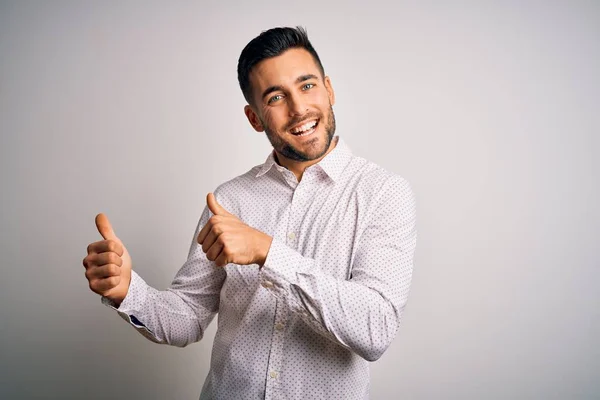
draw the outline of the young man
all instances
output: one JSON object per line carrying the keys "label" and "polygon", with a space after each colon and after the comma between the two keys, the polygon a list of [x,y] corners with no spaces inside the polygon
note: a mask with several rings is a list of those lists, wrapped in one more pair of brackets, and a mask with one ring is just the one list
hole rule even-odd
{"label": "young man", "polygon": [[302,28],[276,28],[264,32],[243,48],[238,65],[238,81],[248,104],[244,110],[254,130],[265,133],[274,148],[264,163],[225,183],[207,196],[207,203],[196,230],[188,258],[166,291],[152,289],[131,268],[131,259],[123,243],[115,235],[105,215],[99,214],[95,221],[104,240],[90,244],[84,264],[91,289],[150,341],[182,347],[200,340],[205,329],[218,311],[219,316],[209,372],[200,397],[208,399],[366,399],[369,387],[369,361],[377,360],[389,346],[397,331],[408,296],[416,241],[414,196],[406,180],[352,153],[340,136],[335,136],[334,91],[318,56]]}

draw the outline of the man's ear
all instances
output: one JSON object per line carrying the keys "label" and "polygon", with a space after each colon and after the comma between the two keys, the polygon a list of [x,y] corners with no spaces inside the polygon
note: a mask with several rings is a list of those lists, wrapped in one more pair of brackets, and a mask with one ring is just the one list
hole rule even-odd
{"label": "man's ear", "polygon": [[325,87],[328,93],[329,100],[331,105],[334,105],[335,103],[335,95],[329,76],[325,76],[324,81]]}
{"label": "man's ear", "polygon": [[258,116],[254,111],[250,105],[246,105],[244,108],[244,112],[248,119],[248,120],[253,128],[258,132],[263,132],[264,130],[263,124],[261,122]]}

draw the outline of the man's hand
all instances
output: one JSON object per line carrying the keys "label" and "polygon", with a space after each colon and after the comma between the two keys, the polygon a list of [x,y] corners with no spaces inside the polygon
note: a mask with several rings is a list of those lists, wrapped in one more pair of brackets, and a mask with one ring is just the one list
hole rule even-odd
{"label": "man's hand", "polygon": [[224,266],[231,262],[242,265],[254,264],[263,265],[266,259],[272,240],[270,236],[245,224],[234,215],[225,210],[216,200],[213,194],[209,193],[207,197],[207,204],[210,210],[214,214],[200,232],[197,239],[208,259],[216,262],[217,266]]}
{"label": "man's hand", "polygon": [[104,214],[98,214],[95,220],[97,228],[99,232],[105,240],[92,243],[87,248],[88,255],[83,259],[83,264],[86,269],[85,275],[89,282],[89,286],[92,291],[108,298],[119,305],[127,295],[131,278],[131,269],[132,263],[130,255],[120,239],[116,236],[108,219]]}

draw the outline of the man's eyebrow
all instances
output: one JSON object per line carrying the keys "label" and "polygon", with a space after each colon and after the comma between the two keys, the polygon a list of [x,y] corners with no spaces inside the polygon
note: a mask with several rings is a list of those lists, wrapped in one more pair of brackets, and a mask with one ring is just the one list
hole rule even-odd
{"label": "man's eyebrow", "polygon": [[[284,89],[282,86],[278,85],[268,87],[264,92],[263,90],[262,97],[263,98],[269,94],[276,91],[283,91]],[[311,79],[318,79],[317,75],[311,74],[300,75],[296,80],[296,83],[300,83]]]}
{"label": "man's eyebrow", "polygon": [[314,79],[318,79],[316,75],[312,74],[305,74],[307,75],[303,75],[297,78],[296,83],[300,83],[305,81],[307,80]]}
{"label": "man's eyebrow", "polygon": [[269,87],[263,92],[262,97],[264,100],[264,97],[268,95],[269,93],[277,91],[283,91],[283,87],[278,85],[274,85],[276,86],[271,86]]}

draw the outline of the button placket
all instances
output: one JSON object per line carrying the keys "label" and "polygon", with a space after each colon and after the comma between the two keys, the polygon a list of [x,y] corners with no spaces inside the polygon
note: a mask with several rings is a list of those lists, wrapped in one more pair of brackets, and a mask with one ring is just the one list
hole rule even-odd
{"label": "button placket", "polygon": [[[277,300],[275,316],[275,324],[272,335],[271,348],[267,372],[266,397],[270,398],[276,394],[280,386],[283,355],[283,348],[285,336],[284,327],[288,317],[288,312],[286,306],[281,300]],[[279,325],[282,329],[277,329]]]}
{"label": "button placket", "polygon": [[302,204],[302,192],[300,184],[293,193],[292,202],[290,206],[290,210],[286,235],[286,244],[293,249],[297,249],[298,224],[296,215],[301,214]]}
{"label": "button placket", "polygon": [[296,250],[299,248],[300,230],[301,223],[304,216],[310,203],[310,194],[311,188],[309,184],[311,179],[310,174],[305,176],[294,191],[291,204],[288,222],[286,242],[288,246]]}
{"label": "button placket", "polygon": [[[278,329],[273,326],[268,363],[266,371],[265,399],[275,399],[280,397],[280,382],[282,378],[281,373],[283,353],[283,349],[284,331]],[[291,216],[294,202],[294,193],[292,193],[291,200],[279,223],[275,227],[273,236],[279,238],[287,243],[288,226],[290,225]],[[284,301],[276,298],[273,322],[274,326],[277,323],[287,324],[286,317],[287,313]],[[272,290],[275,285],[271,280],[266,280],[261,283],[264,288]],[[292,188],[291,182],[286,178]]]}

